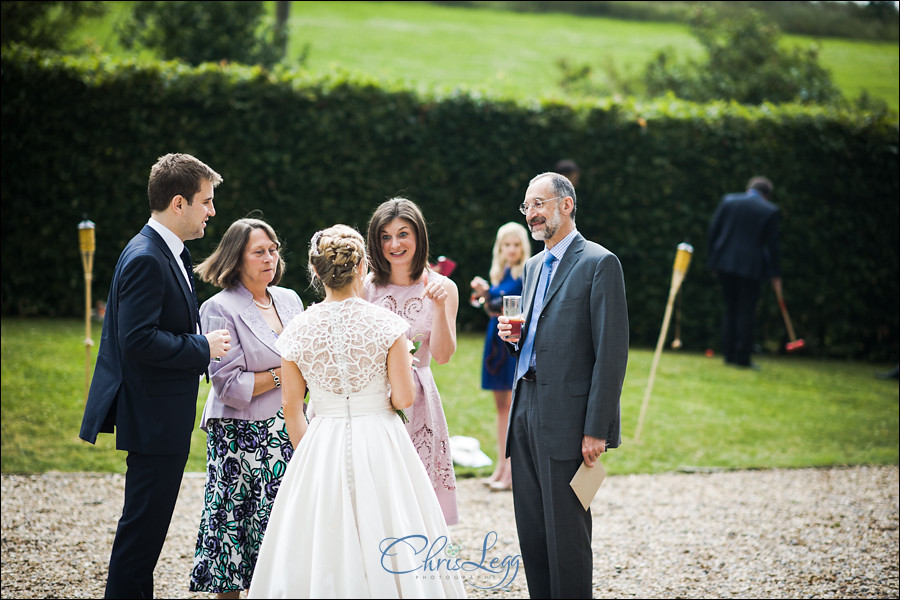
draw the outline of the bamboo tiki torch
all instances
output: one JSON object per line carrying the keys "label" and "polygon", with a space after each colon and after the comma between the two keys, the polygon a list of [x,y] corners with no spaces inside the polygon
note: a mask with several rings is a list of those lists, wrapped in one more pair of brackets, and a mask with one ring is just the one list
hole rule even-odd
{"label": "bamboo tiki torch", "polygon": [[663,347],[672,313],[673,304],[689,266],[693,249],[692,245],[685,243],[678,244],[674,263],[670,289],[662,326],[653,358],[651,370],[641,408],[634,439],[635,443],[639,441],[645,415],[652,389],[659,360]]}
{"label": "bamboo tiki torch", "polygon": [[93,258],[95,250],[95,224],[86,218],[78,224],[79,236],[79,242],[85,281],[85,338],[84,342],[86,349],[85,378],[85,401],[89,392],[91,369],[91,348],[93,344],[91,333],[91,297]]}

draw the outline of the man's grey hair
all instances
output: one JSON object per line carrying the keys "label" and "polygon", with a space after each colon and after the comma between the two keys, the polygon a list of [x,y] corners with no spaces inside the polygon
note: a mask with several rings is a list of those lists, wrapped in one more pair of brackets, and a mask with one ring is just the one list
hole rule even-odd
{"label": "man's grey hair", "polygon": [[529,186],[539,180],[547,177],[551,178],[551,183],[553,190],[554,197],[561,197],[570,196],[573,200],[573,209],[570,215],[573,222],[575,221],[577,202],[576,194],[574,186],[568,178],[558,173],[552,172],[544,172],[532,178],[529,183]]}

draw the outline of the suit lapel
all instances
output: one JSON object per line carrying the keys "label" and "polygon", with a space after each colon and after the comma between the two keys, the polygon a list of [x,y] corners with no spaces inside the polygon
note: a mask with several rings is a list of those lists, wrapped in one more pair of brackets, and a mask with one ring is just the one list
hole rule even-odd
{"label": "suit lapel", "polygon": [[[540,277],[541,268],[543,260],[543,254],[544,250],[529,261],[526,265],[526,271],[525,275],[526,285],[524,289],[523,306],[525,306],[527,320],[529,318],[533,308],[533,304],[538,281]],[[525,325],[522,329],[525,330]]]}
{"label": "suit lapel", "polygon": [[281,301],[282,299],[278,297],[278,294],[273,293],[273,302],[282,323],[283,328],[286,328],[294,317],[302,311],[298,310],[291,305],[287,305]]}
{"label": "suit lapel", "polygon": [[188,311],[194,323],[198,322],[197,307],[197,301],[184,275],[182,259],[174,257],[168,246],[159,234],[149,225],[145,225],[141,232],[152,240],[168,261],[170,268],[182,291],[185,300],[187,304]]}
{"label": "suit lapel", "polygon": [[565,253],[554,275],[544,300],[544,310],[548,306],[555,293],[562,287],[568,275],[579,260],[584,247],[584,238],[578,235],[573,241]]}
{"label": "suit lapel", "polygon": [[[584,237],[577,233],[559,264],[544,298],[541,313],[545,312],[551,300],[557,291],[561,288],[572,269],[579,260],[585,244]],[[526,321],[522,327],[523,335],[518,344],[522,345],[529,329],[532,316],[534,300],[538,283],[541,279],[542,270],[546,249],[530,259],[526,266],[526,285],[524,291],[523,303],[526,308]]]}
{"label": "suit lapel", "polygon": [[[248,298],[249,304],[240,311],[240,317],[247,327],[260,341],[274,352],[280,354],[275,345],[277,337],[257,309],[252,300],[252,294],[246,288],[239,284],[239,292],[242,297]],[[299,311],[292,310],[290,307],[279,301],[278,294],[271,291],[274,305],[282,324],[285,328]]]}
{"label": "suit lapel", "polygon": [[278,354],[274,344],[276,339],[271,329],[262,317],[262,316],[252,302],[241,311],[240,314],[241,319],[248,328],[258,339],[262,343]]}

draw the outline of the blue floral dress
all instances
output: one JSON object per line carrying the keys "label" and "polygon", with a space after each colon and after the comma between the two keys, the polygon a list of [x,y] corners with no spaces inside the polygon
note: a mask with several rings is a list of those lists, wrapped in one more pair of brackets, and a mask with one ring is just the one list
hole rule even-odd
{"label": "blue floral dress", "polygon": [[219,593],[249,589],[259,550],[277,492],[293,452],[281,409],[273,418],[259,421],[223,418],[208,420],[207,468],[208,472],[204,495],[204,503],[189,590]]}
{"label": "blue floral dress", "polygon": [[[487,327],[484,345],[482,376],[482,389],[489,390],[511,390],[515,376],[515,370],[516,360],[509,354],[497,332],[498,316],[492,316]],[[509,268],[507,268],[500,282],[490,288],[487,297],[487,301],[506,295],[521,295],[523,288],[522,278],[514,279]]]}

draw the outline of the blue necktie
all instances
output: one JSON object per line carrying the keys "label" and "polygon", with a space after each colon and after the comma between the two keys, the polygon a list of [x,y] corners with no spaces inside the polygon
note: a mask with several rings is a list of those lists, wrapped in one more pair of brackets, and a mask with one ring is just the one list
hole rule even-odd
{"label": "blue necktie", "polygon": [[541,279],[538,283],[525,341],[520,353],[516,371],[516,380],[520,379],[528,370],[532,362],[533,348],[537,325],[543,307],[543,303],[549,286],[550,278],[552,271],[552,264],[556,259],[549,251],[545,251],[546,255],[543,264],[543,268],[541,272]]}

